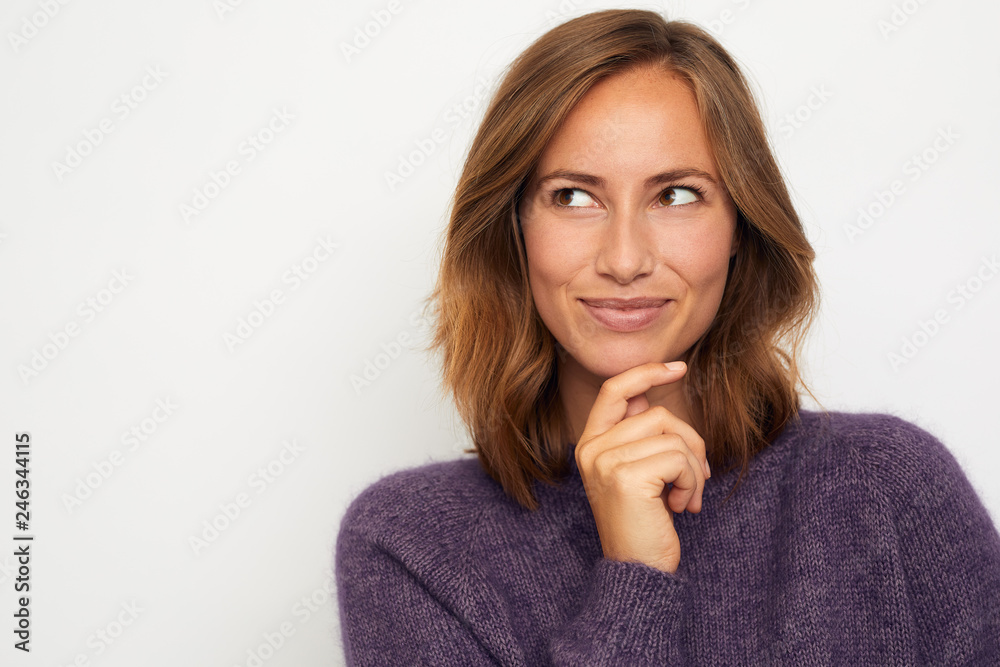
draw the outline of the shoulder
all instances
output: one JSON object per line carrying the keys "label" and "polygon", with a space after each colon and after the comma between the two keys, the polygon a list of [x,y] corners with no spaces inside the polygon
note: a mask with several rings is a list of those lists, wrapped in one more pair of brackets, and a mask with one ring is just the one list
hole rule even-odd
{"label": "shoulder", "polygon": [[874,464],[896,460],[907,457],[924,459],[929,456],[938,459],[951,457],[950,453],[937,437],[922,427],[897,415],[888,413],[862,413],[838,411],[823,412],[819,411],[802,411],[802,424],[798,432],[818,436],[815,440],[834,446],[840,450]]}
{"label": "shoulder", "polygon": [[504,501],[503,491],[482,469],[477,458],[463,458],[455,460],[433,462],[388,473],[370,484],[351,500],[341,520],[338,540],[343,540],[349,535],[377,544],[380,548],[394,552],[414,546],[421,541],[434,541],[439,547],[467,543],[467,535],[487,507]]}
{"label": "shoulder", "polygon": [[892,504],[902,506],[932,502],[950,493],[958,497],[974,495],[967,477],[953,454],[940,439],[924,428],[897,415],[886,413],[870,413],[803,411],[800,424],[789,427],[789,437],[798,440],[808,440],[827,472],[834,473],[844,481],[848,479],[868,485]]}
{"label": "shoulder", "polygon": [[[817,435],[825,434],[842,443],[870,443],[874,441],[889,443],[909,444],[939,442],[931,433],[919,426],[895,414],[884,413],[835,411],[800,410],[801,423],[800,428],[802,432]],[[793,432],[796,426],[792,425]]]}
{"label": "shoulder", "polygon": [[[843,462],[844,457],[856,457],[881,459],[938,452],[948,453],[940,441],[928,431],[905,419],[893,414],[810,410],[802,409],[784,427],[765,454],[782,460],[787,457],[802,461],[818,459]],[[768,454],[772,447],[776,452]]]}

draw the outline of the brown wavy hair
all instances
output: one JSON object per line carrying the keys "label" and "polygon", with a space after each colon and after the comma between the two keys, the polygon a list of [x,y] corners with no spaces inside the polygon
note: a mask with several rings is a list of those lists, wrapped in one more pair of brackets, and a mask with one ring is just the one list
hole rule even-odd
{"label": "brown wavy hair", "polygon": [[427,349],[441,354],[443,390],[450,392],[467,427],[482,468],[519,504],[532,511],[539,506],[532,486],[535,480],[555,487],[568,471],[570,430],[559,395],[556,342],[536,311],[529,286],[526,256],[516,216],[519,199],[546,146],[573,107],[602,78],[651,64],[682,77],[691,86],[723,182],[737,208],[737,252],[731,259],[724,294],[712,326],[686,353],[685,397],[703,420],[711,468],[725,472],[742,467],[730,497],[742,480],[751,458],[773,441],[791,419],[798,419],[800,375],[797,356],[820,299],[812,264],[814,256],[772,153],[752,92],[734,59],[703,28],[644,10],[606,10],[575,17],[542,35],[510,64],[490,102],[470,148],[453,198],[437,282],[424,307],[430,310],[433,336]]}

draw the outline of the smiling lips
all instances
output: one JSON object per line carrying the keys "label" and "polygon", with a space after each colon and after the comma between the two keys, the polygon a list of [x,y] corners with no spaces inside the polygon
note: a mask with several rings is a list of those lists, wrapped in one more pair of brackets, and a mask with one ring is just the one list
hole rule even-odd
{"label": "smiling lips", "polygon": [[619,332],[631,332],[641,330],[653,322],[659,315],[665,306],[670,300],[660,298],[639,297],[630,299],[605,299],[581,300],[587,310],[594,319],[607,328]]}

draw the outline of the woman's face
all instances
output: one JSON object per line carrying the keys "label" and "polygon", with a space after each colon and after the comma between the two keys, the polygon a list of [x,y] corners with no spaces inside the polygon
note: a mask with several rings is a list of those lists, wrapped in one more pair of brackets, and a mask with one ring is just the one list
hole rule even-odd
{"label": "woman's face", "polygon": [[[692,92],[680,78],[658,69],[646,68],[605,78],[587,92],[546,147],[527,186],[519,209],[534,303],[548,329],[576,364],[605,379],[644,362],[678,360],[710,326],[716,314],[725,286],[730,257],[735,253],[736,208],[722,185]],[[629,304],[602,302],[609,299],[646,300]]]}

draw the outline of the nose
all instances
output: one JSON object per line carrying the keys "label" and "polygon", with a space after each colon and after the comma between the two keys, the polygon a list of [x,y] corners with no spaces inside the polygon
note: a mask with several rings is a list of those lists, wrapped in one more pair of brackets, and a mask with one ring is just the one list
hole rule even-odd
{"label": "nose", "polygon": [[608,221],[602,232],[598,237],[599,247],[597,251],[596,269],[600,274],[612,277],[620,284],[627,284],[640,277],[651,273],[654,267],[655,259],[652,245],[649,238],[649,222],[641,212],[619,211],[609,215]]}

